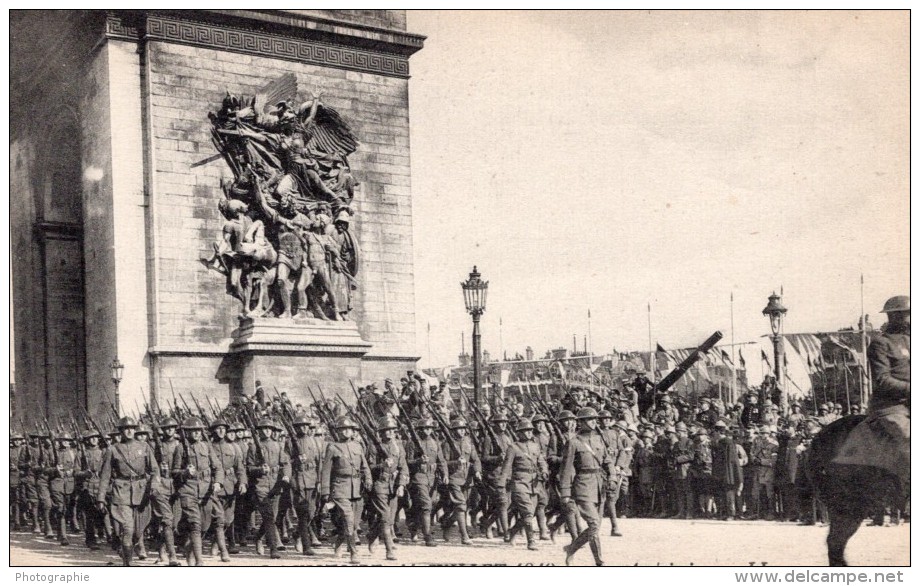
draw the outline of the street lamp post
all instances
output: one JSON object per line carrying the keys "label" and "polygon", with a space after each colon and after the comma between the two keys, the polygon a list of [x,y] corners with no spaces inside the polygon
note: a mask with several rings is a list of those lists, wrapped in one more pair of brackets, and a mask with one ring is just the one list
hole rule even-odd
{"label": "street lamp post", "polygon": [[123,375],[124,366],[117,357],[112,362],[110,366],[111,370],[111,375],[114,386],[115,408],[116,413],[120,416],[120,403],[119,388]]}
{"label": "street lamp post", "polygon": [[772,338],[774,349],[774,372],[780,403],[779,407],[782,414],[786,412],[786,396],[783,390],[785,381],[783,376],[784,370],[784,343],[782,335],[783,329],[783,319],[788,310],[782,305],[781,297],[774,292],[769,296],[767,306],[762,310],[762,314],[769,317],[772,334]]}
{"label": "street lamp post", "polygon": [[481,338],[479,326],[481,316],[485,310],[488,285],[488,281],[483,281],[475,265],[467,281],[461,283],[467,312],[472,316],[473,324],[473,356],[474,378],[474,398],[477,408],[480,404],[481,370],[481,351],[480,346]]}

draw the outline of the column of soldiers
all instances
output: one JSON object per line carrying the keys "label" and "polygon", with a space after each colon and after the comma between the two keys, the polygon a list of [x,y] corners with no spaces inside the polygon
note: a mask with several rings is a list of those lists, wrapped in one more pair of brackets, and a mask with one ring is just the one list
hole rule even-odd
{"label": "column of soldiers", "polygon": [[[120,417],[107,435],[93,422],[79,435],[44,428],[11,438],[11,518],[13,528],[41,532],[67,546],[69,534],[82,530],[87,548],[97,549],[107,540],[126,566],[146,557],[151,544],[161,565],[203,565],[203,541],[209,541],[211,556],[227,563],[252,542],[256,553],[278,560],[291,542],[300,554],[313,557],[325,540],[336,558],[346,548],[351,563],[358,563],[358,545],[364,541],[372,555],[382,542],[387,560],[395,560],[400,537],[435,548],[435,526],[447,542],[455,525],[461,545],[500,537],[512,547],[522,534],[530,551],[567,529],[571,542],[564,548],[567,564],[587,544],[597,565],[604,565],[599,536],[602,519],[610,518],[612,536],[623,536],[618,519],[623,516],[754,518],[815,519],[817,507],[801,494],[799,468],[809,441],[824,423],[820,417],[805,417],[796,406],[785,418],[777,418],[771,403],[761,409],[755,393],[743,408],[733,410],[706,398],[693,407],[670,393],[648,398],[642,376],[622,392],[564,388],[560,401],[552,401],[530,388],[507,402],[497,393],[479,406],[461,391],[457,405],[444,384],[429,387],[411,373],[398,384],[391,381],[354,390],[355,400],[317,398],[306,408],[280,394],[269,400],[263,390],[221,410],[174,406],[168,415],[149,408],[139,419]],[[405,514],[405,533],[398,532],[399,513]]]}

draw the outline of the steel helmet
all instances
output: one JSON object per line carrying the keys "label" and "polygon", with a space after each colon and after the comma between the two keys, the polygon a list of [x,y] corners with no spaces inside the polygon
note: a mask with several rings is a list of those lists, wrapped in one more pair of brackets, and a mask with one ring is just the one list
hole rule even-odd
{"label": "steel helmet", "polygon": [[398,425],[397,421],[390,415],[386,415],[379,418],[377,422],[377,431],[382,431],[392,429],[397,429]]}
{"label": "steel helmet", "polygon": [[129,416],[126,416],[119,419],[116,426],[120,429],[125,428],[137,428],[137,423],[135,419]]}
{"label": "steel helmet", "polygon": [[230,426],[226,421],[220,418],[216,418],[210,425],[209,427],[212,431],[218,427],[223,426],[229,430]]}
{"label": "steel helmet", "polygon": [[596,410],[590,407],[584,407],[578,410],[577,419],[582,420],[593,419],[597,419],[598,415]]}
{"label": "steel helmet", "polygon": [[905,295],[900,295],[889,298],[885,303],[881,313],[886,313],[904,311],[910,312],[910,297]]}
{"label": "steel helmet", "polygon": [[675,427],[675,431],[679,431],[677,432],[684,431],[688,431],[688,429],[685,423],[683,422],[679,422],[673,427]]}
{"label": "steel helmet", "polygon": [[135,431],[136,435],[140,434],[144,434],[151,435],[151,430],[150,426],[142,422],[138,424],[138,425]]}
{"label": "steel helmet", "polygon": [[182,426],[183,430],[196,430],[194,429],[203,430],[207,428],[204,423],[199,417],[189,417],[183,421]]}
{"label": "steel helmet", "polygon": [[463,417],[459,415],[451,419],[450,425],[451,429],[468,428],[468,423]]}
{"label": "steel helmet", "polygon": [[616,427],[624,431],[627,431],[628,427],[628,423],[624,420],[619,420],[615,423],[615,427]]}
{"label": "steel helmet", "polygon": [[603,410],[598,413],[598,418],[601,419],[612,419],[613,417],[611,413],[607,410]]}
{"label": "steel helmet", "polygon": [[175,419],[171,417],[166,417],[159,425],[160,429],[169,428],[173,428],[178,427],[178,423]]}
{"label": "steel helmet", "polygon": [[264,428],[273,429],[275,428],[275,423],[271,419],[267,417],[263,417],[263,418],[259,420],[256,427],[260,429]]}
{"label": "steel helmet", "polygon": [[429,417],[423,417],[416,425],[417,428],[422,429],[428,428],[430,429],[436,427],[433,419]]}
{"label": "steel helmet", "polygon": [[533,425],[529,419],[523,418],[518,421],[518,422],[515,428],[515,432],[519,432],[527,430],[532,430],[534,429]]}
{"label": "steel helmet", "polygon": [[560,422],[575,419],[575,415],[570,411],[568,410],[564,410],[559,413],[557,420]]}
{"label": "steel helmet", "polygon": [[347,429],[345,428],[359,429],[359,427],[355,421],[348,417],[340,417],[336,422],[336,429]]}
{"label": "steel helmet", "polygon": [[499,422],[507,422],[508,418],[503,414],[499,412],[494,413],[492,416],[490,420],[490,421],[494,423]]}
{"label": "steel helmet", "polygon": [[293,421],[293,426],[313,426],[313,420],[309,417],[305,415],[300,415],[295,417]]}

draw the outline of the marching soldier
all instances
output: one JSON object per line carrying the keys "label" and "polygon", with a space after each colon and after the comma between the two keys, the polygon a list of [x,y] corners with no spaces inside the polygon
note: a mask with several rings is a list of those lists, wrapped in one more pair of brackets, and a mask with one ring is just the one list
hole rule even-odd
{"label": "marching soldier", "polygon": [[[505,455],[513,442],[507,431],[508,418],[503,414],[497,411],[491,418],[492,434],[487,431],[483,434],[483,443],[480,450],[484,481],[483,485],[487,499],[487,506],[486,513],[481,522],[481,533],[485,534],[487,538],[491,538],[491,524],[497,521],[500,534],[504,537],[509,529],[508,522],[509,496],[501,477],[501,470]],[[495,441],[491,440],[494,433]]]}
{"label": "marching soldier", "polygon": [[336,427],[340,440],[328,445],[325,453],[322,470],[320,489],[322,501],[332,503],[336,509],[337,533],[334,549],[337,558],[343,542],[347,544],[351,563],[357,563],[356,534],[356,524],[360,519],[360,511],[362,496],[362,487],[370,487],[372,483],[370,469],[360,444],[354,438],[360,428],[351,418],[343,417],[336,422]]}
{"label": "marching soldier", "polygon": [[533,424],[525,418],[519,421],[515,430],[518,434],[518,441],[511,445],[505,456],[501,472],[503,483],[511,483],[511,509],[518,515],[515,524],[504,537],[506,542],[513,544],[515,535],[523,528],[525,532],[528,550],[537,550],[531,525],[536,506],[537,483],[548,475],[548,467],[541,446],[533,440]]}
{"label": "marching soldier", "polygon": [[230,424],[223,419],[217,418],[211,423],[210,428],[213,438],[211,446],[224,475],[220,490],[216,491],[215,496],[211,503],[216,522],[214,528],[214,542],[212,546],[212,556],[216,546],[223,562],[229,561],[229,553],[226,536],[228,532],[232,533],[235,520],[235,514],[237,497],[245,495],[247,488],[247,480],[244,459],[240,454],[230,437]]}
{"label": "marching soldier", "polygon": [[[215,503],[217,494],[221,492],[224,479],[224,473],[219,461],[208,442],[204,441],[203,435],[206,428],[202,420],[196,417],[190,417],[183,422],[182,431],[185,436],[183,448],[174,452],[171,471],[176,483],[181,513],[178,525],[179,535],[187,537],[186,556],[188,565],[203,566],[202,553],[202,536],[208,529],[213,520],[216,524],[216,531],[223,532],[222,513],[214,514],[220,503]],[[230,561],[224,547],[220,561]]]}
{"label": "marching soldier", "polygon": [[432,498],[436,491],[438,475],[441,479],[448,477],[446,464],[438,440],[432,436],[435,421],[426,417],[419,422],[416,428],[420,437],[420,446],[410,445],[407,461],[410,473],[409,491],[412,503],[409,513],[410,522],[410,533],[414,534],[420,529],[424,536],[426,546],[432,547],[437,546],[431,534],[431,515],[433,507]]}
{"label": "marching soldier", "polygon": [[147,444],[134,440],[134,433],[137,427],[136,421],[130,417],[122,417],[118,422],[117,426],[123,439],[120,443],[113,443],[105,453],[99,479],[99,488],[96,496],[97,508],[101,511],[105,510],[107,499],[111,490],[111,497],[110,517],[118,524],[120,543],[120,554],[125,566],[132,566],[133,547],[145,525],[140,517],[141,507],[147,500],[148,492],[148,481],[157,470],[157,466],[154,454]]}
{"label": "marching soldier", "polygon": [[[546,478],[537,480],[535,488],[536,494],[536,506],[535,515],[538,527],[540,540],[550,540],[546,518],[546,512],[549,505],[549,485],[553,478],[548,466]],[[557,454],[557,442],[548,419],[544,414],[538,412],[532,420],[534,427],[534,439],[538,444],[545,460],[549,462],[550,457]]]}
{"label": "marching soldier", "polygon": [[25,438],[19,433],[12,433],[10,440],[9,465],[10,495],[10,508],[11,530],[18,531],[21,529],[22,512],[21,508],[22,502],[22,486],[20,468],[19,462],[22,454],[25,450]]}
{"label": "marching soldier", "polygon": [[377,420],[377,431],[382,449],[376,452],[370,463],[373,482],[370,493],[371,508],[369,514],[368,548],[371,554],[378,537],[384,542],[386,549],[386,559],[391,561],[396,560],[393,543],[393,531],[397,502],[405,493],[405,486],[409,478],[409,474],[405,448],[397,437],[398,423],[392,416],[386,415]]}
{"label": "marching soldier", "polygon": [[[246,473],[246,483],[240,483],[240,490],[235,502],[234,522],[227,530],[228,551],[231,555],[240,554],[239,546],[245,544],[252,510],[252,494],[249,490],[251,481]],[[237,422],[232,424],[228,432],[228,438],[235,437],[232,444],[243,464],[245,475],[246,469],[246,457],[250,442],[247,428],[241,423]]]}
{"label": "marching soldier", "polygon": [[58,437],[59,446],[52,457],[52,452],[45,452],[46,459],[43,463],[48,480],[48,487],[51,504],[52,524],[55,528],[60,545],[65,546],[70,545],[67,536],[67,517],[69,505],[74,496],[75,488],[74,474],[78,463],[77,454],[73,449],[73,439],[70,435],[65,433]]}
{"label": "marching soldier", "polygon": [[578,511],[587,524],[586,528],[578,534],[570,545],[565,547],[566,557],[566,565],[570,565],[575,554],[584,544],[589,543],[597,566],[604,565],[598,533],[601,520],[599,506],[602,498],[603,484],[603,471],[613,474],[614,463],[607,452],[602,439],[595,432],[597,421],[597,412],[592,408],[583,408],[578,411],[579,433],[568,444],[562,466],[560,477],[560,494],[565,504],[574,503]]}
{"label": "marching soldier", "polygon": [[462,545],[467,545],[472,543],[469,537],[467,523],[468,501],[471,487],[474,481],[482,481],[481,464],[474,444],[468,434],[469,429],[466,420],[457,413],[450,421],[451,432],[454,437],[454,443],[458,449],[458,454],[446,443],[443,448],[451,451],[450,459],[447,460],[448,473],[447,475],[445,512],[442,521],[442,529],[444,540],[449,542],[449,531],[455,522],[458,526]]}
{"label": "marching soldier", "polygon": [[156,563],[165,563],[171,566],[180,566],[176,558],[175,541],[175,535],[176,525],[181,515],[178,496],[174,492],[174,484],[171,466],[176,453],[180,450],[181,444],[175,435],[178,425],[177,421],[173,417],[168,417],[159,424],[158,428],[153,428],[153,433],[161,433],[160,443],[155,448],[155,453],[158,464],[158,470],[151,484],[151,497],[152,513],[158,520],[161,542],[158,548],[158,558]]}
{"label": "marching soldier", "polygon": [[[282,490],[289,484],[291,471],[290,459],[282,444],[272,439],[272,432],[276,425],[270,418],[262,418],[256,426],[260,439],[250,445],[246,458],[246,464],[249,477],[254,479],[255,505],[261,517],[262,524],[259,533],[265,535],[269,545],[271,559],[280,559],[279,547],[280,539],[275,521],[276,504]],[[257,542],[257,553],[262,554],[261,543]]]}
{"label": "marching soldier", "polygon": [[292,495],[298,522],[297,530],[303,555],[311,556],[315,553],[312,548],[313,542],[310,529],[317,509],[319,474],[324,454],[320,443],[313,434],[314,420],[306,415],[299,415],[293,421],[296,437],[292,438]]}
{"label": "marching soldier", "polygon": [[77,505],[83,517],[85,540],[85,545],[91,550],[99,550],[98,537],[104,534],[104,517],[95,506],[95,497],[99,488],[99,473],[101,469],[104,452],[99,445],[101,437],[97,431],[90,429],[83,432],[82,436],[84,445],[78,464],[78,469],[75,475],[77,486]]}

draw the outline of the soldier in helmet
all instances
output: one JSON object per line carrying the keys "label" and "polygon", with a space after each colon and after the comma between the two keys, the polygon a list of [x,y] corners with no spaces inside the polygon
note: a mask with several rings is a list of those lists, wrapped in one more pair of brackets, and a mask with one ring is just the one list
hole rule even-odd
{"label": "soldier in helmet", "polygon": [[223,563],[229,561],[229,554],[226,537],[228,532],[232,532],[235,520],[236,502],[238,497],[245,494],[247,487],[247,479],[244,461],[229,437],[230,424],[222,418],[217,418],[210,425],[210,430],[212,434],[212,450],[217,459],[224,473],[221,489],[215,493],[215,497],[211,501],[210,505],[214,519],[214,541],[212,545],[212,556],[216,545]]}
{"label": "soldier in helmet", "polygon": [[[550,503],[550,485],[554,477],[548,465],[547,475],[545,479],[537,481],[536,492],[536,509],[534,514],[536,518],[539,532],[539,540],[550,540],[546,517],[546,510]],[[539,445],[544,458],[548,463],[550,458],[558,453],[557,443],[548,418],[543,413],[538,413],[532,420],[534,427],[534,439]]]}
{"label": "soldier in helmet", "polygon": [[138,528],[139,523],[137,517],[148,498],[148,481],[158,468],[153,450],[146,444],[133,439],[138,423],[131,417],[121,417],[117,426],[122,438],[120,443],[112,444],[105,454],[100,472],[99,487],[96,497],[97,507],[104,511],[106,502],[110,490],[112,495],[110,513],[112,520],[118,524],[121,545],[120,554],[125,566],[132,565],[134,542],[139,539]]}
{"label": "soldier in helmet", "polygon": [[95,496],[98,491],[99,474],[101,467],[104,453],[100,445],[101,436],[97,430],[87,429],[81,435],[84,446],[81,451],[75,476],[77,487],[77,503],[78,509],[83,518],[85,539],[85,545],[92,550],[99,550],[98,537],[104,533],[104,517],[95,506]]}
{"label": "soldier in helmet", "polygon": [[157,548],[159,554],[156,563],[179,566],[175,551],[175,533],[181,512],[178,496],[175,492],[171,467],[173,459],[181,444],[176,435],[178,423],[173,417],[167,417],[152,429],[153,433],[160,433],[160,441],[155,443],[154,451],[158,464],[158,470],[151,483],[151,496],[152,512],[158,521],[160,540]]}
{"label": "soldier in helmet", "polygon": [[60,446],[55,450],[45,453],[46,458],[43,463],[48,480],[48,486],[51,504],[51,524],[54,528],[57,538],[62,546],[69,546],[66,523],[69,505],[74,496],[75,490],[74,474],[78,466],[77,454],[73,448],[73,438],[66,432],[56,438]]}
{"label": "soldier in helmet", "polygon": [[22,516],[24,512],[22,493],[21,476],[19,462],[21,455],[25,450],[25,438],[19,433],[12,433],[10,439],[9,464],[10,493],[9,510],[12,531],[19,531],[21,528]]}
{"label": "soldier in helmet", "polygon": [[548,467],[543,453],[539,444],[533,440],[533,424],[525,418],[519,421],[515,429],[519,440],[512,444],[506,452],[501,472],[503,484],[511,484],[511,509],[518,516],[515,524],[505,536],[505,541],[513,544],[515,535],[523,528],[527,539],[527,549],[537,550],[531,525],[536,507],[536,492],[538,481],[545,480],[548,474]]}
{"label": "soldier in helmet", "polygon": [[357,538],[356,523],[360,521],[360,512],[362,505],[362,488],[370,488],[372,484],[370,469],[362,447],[355,439],[360,428],[356,422],[345,416],[335,422],[339,440],[327,446],[323,462],[320,487],[321,499],[330,502],[335,506],[337,526],[337,533],[334,548],[337,557],[343,543],[347,543],[351,563],[357,563],[356,536]]}
{"label": "soldier in helmet", "polygon": [[308,556],[314,555],[313,544],[310,527],[316,512],[318,499],[317,488],[319,484],[319,472],[324,454],[321,445],[313,433],[315,422],[310,416],[298,415],[293,422],[295,437],[291,438],[292,490],[293,502],[298,522],[297,528],[302,554]]}
{"label": "soldier in helmet", "polygon": [[614,473],[614,462],[607,451],[602,439],[596,434],[597,412],[591,408],[583,408],[578,412],[579,432],[568,444],[560,476],[560,494],[566,504],[574,502],[581,517],[585,520],[587,527],[577,535],[570,545],[565,547],[566,557],[566,564],[570,565],[577,551],[586,543],[590,544],[597,567],[604,565],[598,533],[601,517],[599,508],[603,490],[603,473],[605,469],[611,477]]}
{"label": "soldier in helmet", "polygon": [[491,539],[491,525],[497,521],[500,534],[504,536],[509,529],[508,524],[509,495],[505,485],[502,481],[501,469],[505,456],[513,441],[507,430],[508,417],[498,411],[491,417],[491,431],[483,434],[479,452],[482,464],[484,481],[483,486],[487,500],[485,512],[480,527],[480,532]]}
{"label": "soldier in helmet", "polygon": [[557,514],[556,522],[549,524],[549,533],[551,539],[564,523],[573,540],[579,532],[577,524],[577,509],[573,502],[563,503],[559,491],[558,480],[568,443],[577,435],[577,419],[571,411],[562,410],[556,418],[562,430],[562,434],[555,453],[546,457],[551,477],[557,480],[553,484],[548,514]]}
{"label": "soldier in helmet", "polygon": [[434,436],[434,420],[426,416],[415,425],[419,438],[419,444],[412,443],[407,448],[407,461],[410,477],[409,487],[411,507],[406,518],[412,537],[420,530],[423,535],[426,546],[432,547],[436,546],[431,529],[431,516],[433,508],[433,498],[436,493],[438,477],[447,479],[448,475],[446,463],[440,444]]}
{"label": "soldier in helmet", "polygon": [[393,540],[393,530],[398,499],[405,495],[405,486],[409,479],[409,474],[405,448],[397,437],[398,429],[397,421],[391,415],[384,415],[378,419],[376,429],[379,439],[379,447],[372,452],[373,456],[369,460],[373,481],[370,493],[369,525],[367,538],[369,551],[373,554],[373,549],[378,538],[384,542],[387,560],[395,560]]}
{"label": "soldier in helmet", "polygon": [[[181,516],[178,523],[179,534],[187,538],[186,551],[186,558],[189,565],[202,566],[202,536],[214,521],[219,532],[223,533],[223,523],[222,512],[218,511],[220,504],[216,497],[223,491],[224,472],[219,459],[208,442],[204,439],[205,423],[197,417],[190,417],[182,423],[182,431],[185,437],[183,448],[175,452],[171,466],[171,471],[176,484],[181,511]],[[222,561],[230,561],[224,546],[222,553]]]}
{"label": "soldier in helmet", "polygon": [[[252,494],[250,490],[252,482],[247,472],[245,486],[241,485],[239,493],[236,498],[234,522],[227,532],[228,551],[231,555],[240,554],[240,545],[245,545],[246,538],[252,513]],[[231,424],[227,437],[234,437],[233,446],[238,454],[246,473],[246,457],[251,441],[246,427],[238,421]]]}
{"label": "soldier in helmet", "polygon": [[[249,477],[254,479],[255,507],[259,512],[262,524],[259,533],[265,535],[268,541],[271,559],[280,559],[279,547],[280,539],[275,521],[275,513],[280,493],[290,483],[291,467],[290,459],[282,444],[271,438],[276,424],[268,417],[260,419],[256,426],[259,439],[250,445],[246,458],[246,464]],[[257,540],[257,553],[263,554],[261,542]]]}
{"label": "soldier in helmet", "polygon": [[447,459],[448,474],[446,480],[445,511],[441,523],[444,540],[449,542],[449,531],[455,522],[458,526],[462,545],[471,544],[467,526],[468,498],[474,481],[480,481],[482,477],[481,464],[474,444],[468,434],[468,423],[461,415],[457,414],[449,421],[456,451],[448,441],[443,446]]}

